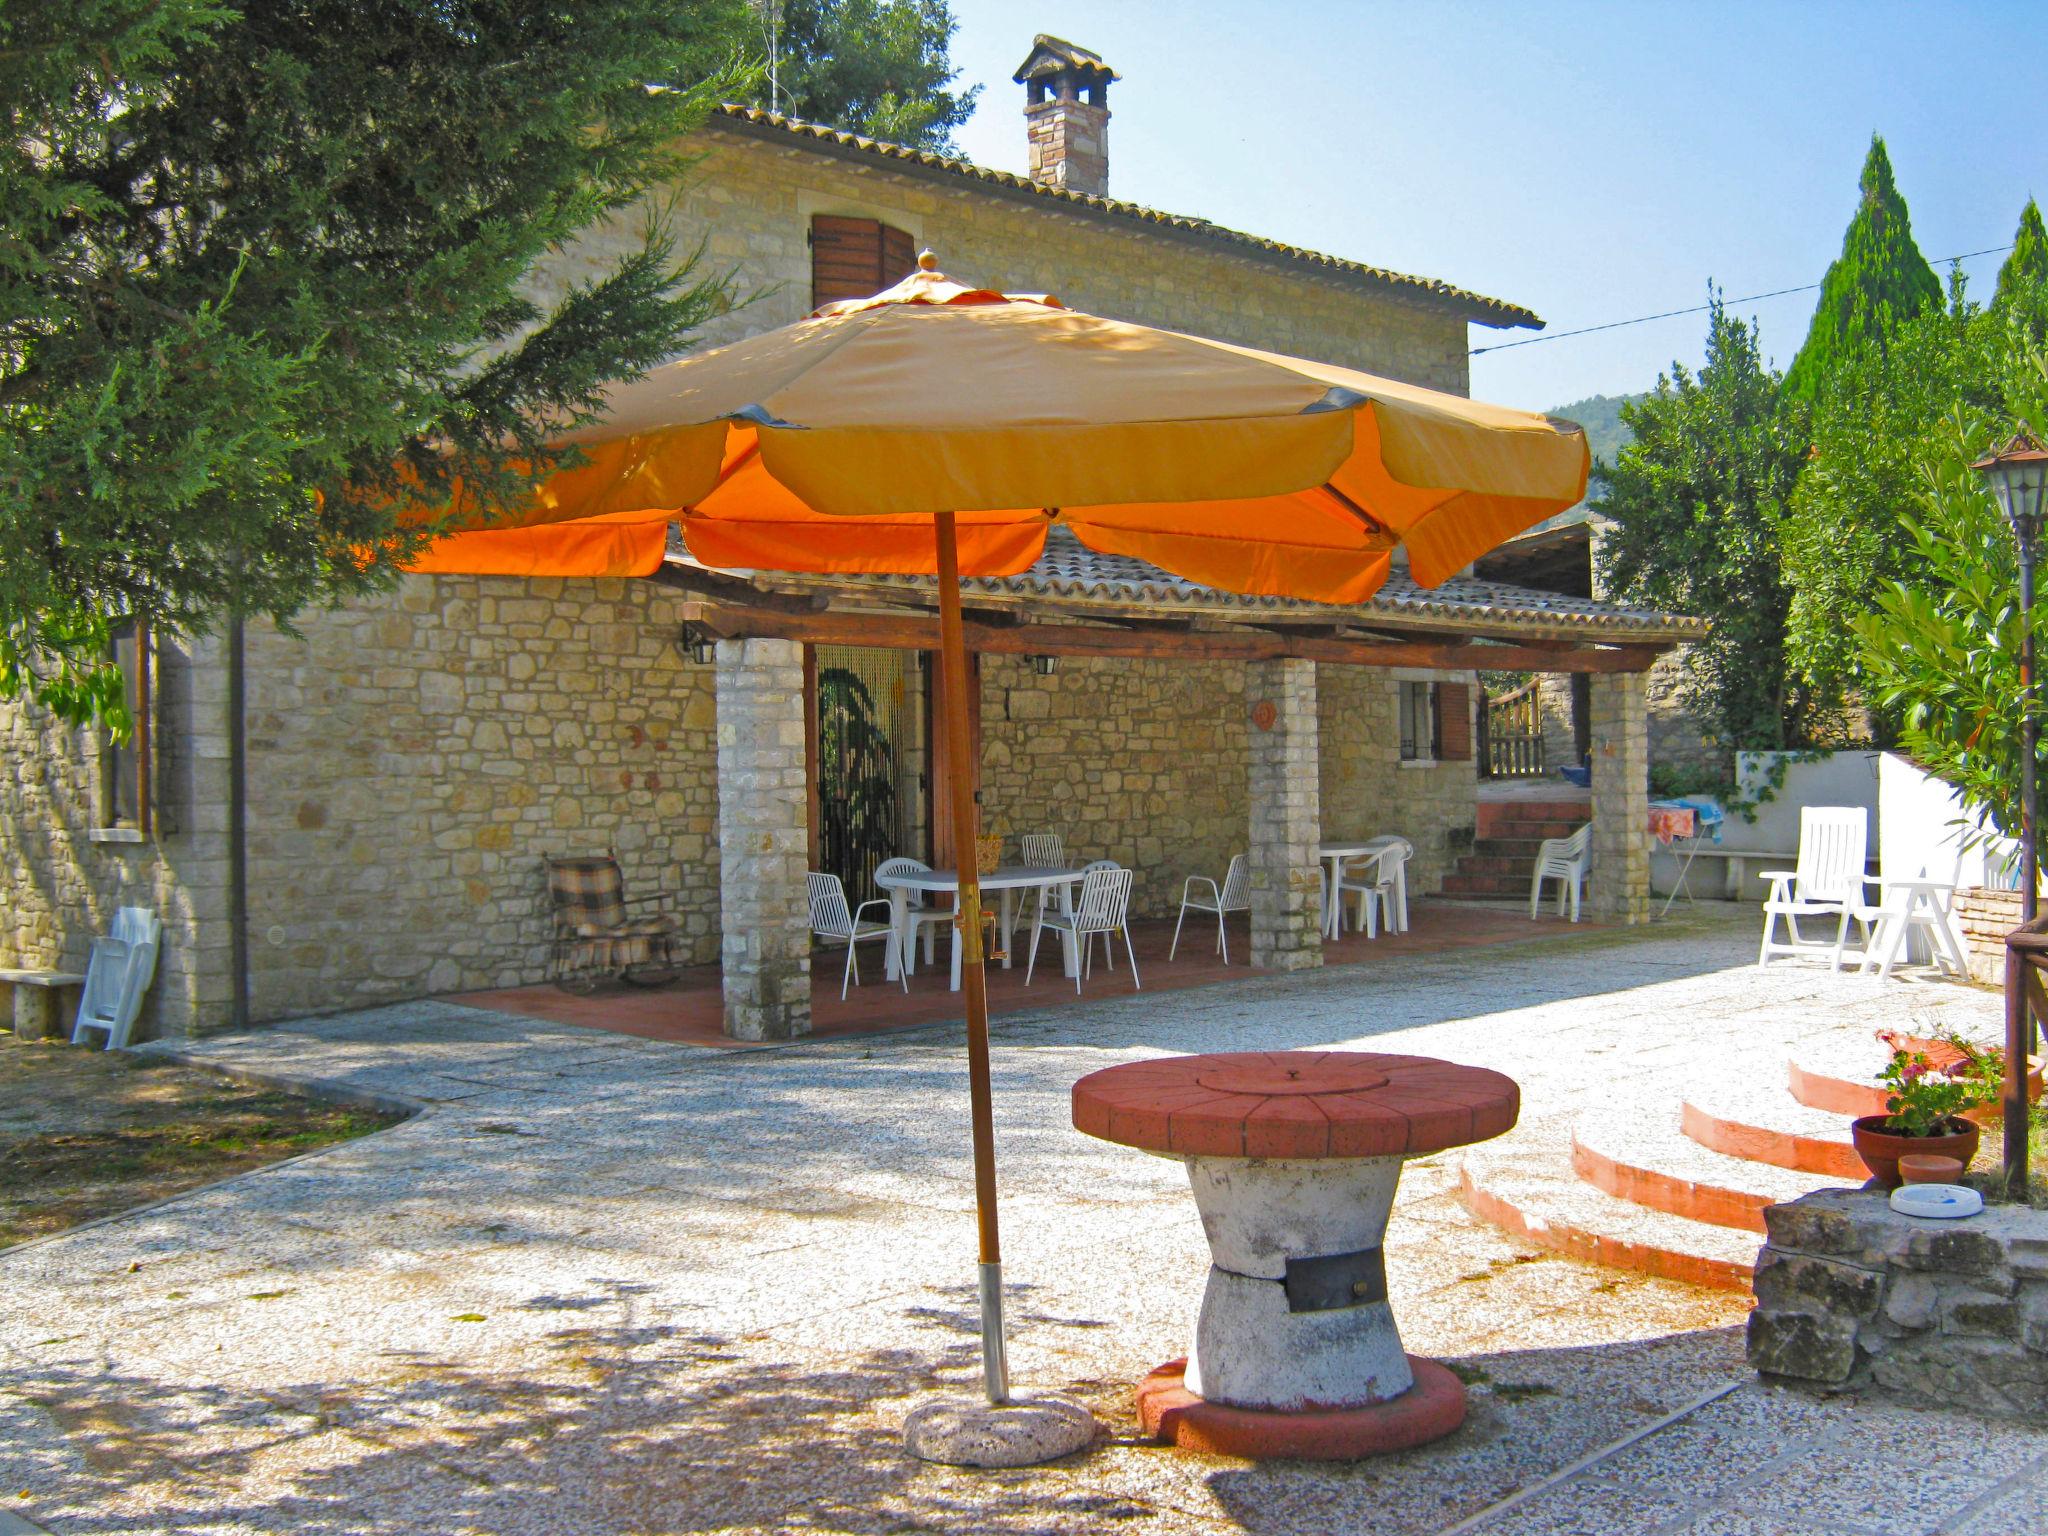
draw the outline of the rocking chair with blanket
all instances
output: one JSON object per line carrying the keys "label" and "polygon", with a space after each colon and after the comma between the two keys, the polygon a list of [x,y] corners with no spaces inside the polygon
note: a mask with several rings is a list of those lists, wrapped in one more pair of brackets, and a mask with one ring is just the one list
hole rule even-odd
{"label": "rocking chair with blanket", "polygon": [[566,990],[589,990],[607,980],[621,980],[640,985],[655,985],[674,978],[675,918],[665,914],[630,916],[627,908],[665,900],[661,895],[627,897],[615,850],[601,855],[544,857],[554,926],[549,959],[549,979]]}

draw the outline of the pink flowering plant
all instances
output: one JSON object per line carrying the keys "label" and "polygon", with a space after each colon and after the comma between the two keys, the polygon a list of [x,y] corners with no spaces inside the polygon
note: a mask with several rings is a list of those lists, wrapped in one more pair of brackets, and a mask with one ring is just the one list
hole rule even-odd
{"label": "pink flowering plant", "polygon": [[1952,1122],[1965,1111],[1993,1100],[1997,1088],[1965,1063],[1952,1073],[1935,1070],[1924,1053],[1896,1050],[1880,1079],[1887,1091],[1885,1132],[1905,1137],[1928,1137],[1947,1134],[1953,1129]]}

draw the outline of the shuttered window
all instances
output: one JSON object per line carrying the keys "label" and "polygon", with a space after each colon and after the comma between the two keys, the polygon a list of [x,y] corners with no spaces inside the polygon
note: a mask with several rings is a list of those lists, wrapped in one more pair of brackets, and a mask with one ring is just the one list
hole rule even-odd
{"label": "shuttered window", "polygon": [[1471,707],[1469,685],[1461,683],[1441,683],[1436,686],[1437,759],[1444,761],[1465,761],[1472,757]]}
{"label": "shuttered window", "polygon": [[916,268],[916,251],[910,234],[875,220],[819,214],[812,219],[811,230],[813,308],[843,299],[868,297],[907,277]]}

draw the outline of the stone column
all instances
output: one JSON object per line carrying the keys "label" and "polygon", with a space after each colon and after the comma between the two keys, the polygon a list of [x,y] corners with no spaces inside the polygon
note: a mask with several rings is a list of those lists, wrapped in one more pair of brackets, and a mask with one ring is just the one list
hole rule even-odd
{"label": "stone column", "polygon": [[1320,778],[1316,678],[1314,662],[1284,659],[1250,663],[1246,670],[1246,705],[1250,712],[1248,793],[1251,894],[1251,960],[1254,965],[1282,971],[1322,965],[1318,847],[1320,840]]}
{"label": "stone column", "polygon": [[810,944],[806,884],[808,858],[807,779],[803,653],[799,641],[759,638],[717,642],[716,687],[724,1029],[734,1039],[784,1039],[810,1032]]}
{"label": "stone column", "polygon": [[1590,687],[1590,753],[1593,829],[1589,900],[1590,915],[1605,921],[1635,924],[1649,921],[1648,738],[1645,678],[1641,673],[1593,674]]}

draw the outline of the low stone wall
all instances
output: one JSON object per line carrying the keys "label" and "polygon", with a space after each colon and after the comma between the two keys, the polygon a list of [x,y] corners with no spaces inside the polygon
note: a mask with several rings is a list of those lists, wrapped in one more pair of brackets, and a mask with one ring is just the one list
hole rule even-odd
{"label": "low stone wall", "polygon": [[1899,1215],[1880,1191],[1829,1189],[1765,1209],[1768,1241],[1759,1256],[1755,1279],[1757,1306],[1748,1325],[1748,1360],[1763,1374],[1839,1390],[1873,1389],[1907,1400],[2005,1416],[2048,1414],[2048,1211],[1998,1205],[1963,1221],[1940,1221]]}
{"label": "low stone wall", "polygon": [[1973,887],[1958,891],[1953,908],[1963,935],[1965,954],[1972,980],[2002,987],[2004,979],[2005,937],[2022,923],[2020,891]]}

